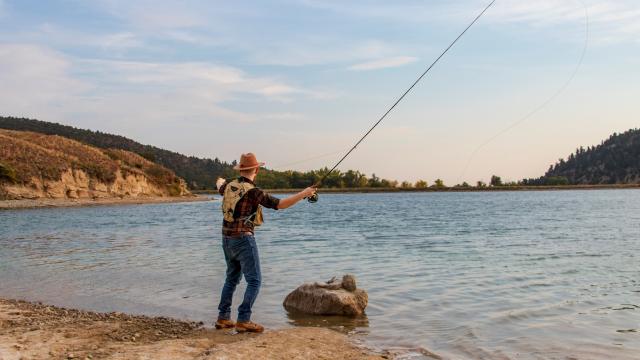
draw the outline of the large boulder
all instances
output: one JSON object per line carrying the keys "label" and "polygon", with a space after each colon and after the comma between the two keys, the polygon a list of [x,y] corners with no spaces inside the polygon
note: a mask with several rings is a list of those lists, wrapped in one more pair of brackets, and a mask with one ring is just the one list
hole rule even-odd
{"label": "large boulder", "polygon": [[344,275],[341,281],[334,278],[325,283],[306,283],[300,286],[285,297],[283,305],[287,311],[316,315],[332,315],[355,316],[363,315],[368,302],[368,296],[365,290],[355,288],[357,287],[354,275]]}

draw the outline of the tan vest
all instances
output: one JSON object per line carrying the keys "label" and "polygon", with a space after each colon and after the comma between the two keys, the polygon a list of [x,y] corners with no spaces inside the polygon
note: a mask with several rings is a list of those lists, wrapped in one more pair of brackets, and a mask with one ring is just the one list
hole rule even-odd
{"label": "tan vest", "polygon": [[[222,210],[225,221],[232,222],[238,220],[234,216],[235,209],[237,204],[248,191],[256,187],[248,182],[241,182],[236,179],[228,183],[227,184],[223,195]],[[251,222],[255,226],[259,226],[263,223],[262,210],[262,206],[258,205],[257,211],[241,219],[247,222]]]}

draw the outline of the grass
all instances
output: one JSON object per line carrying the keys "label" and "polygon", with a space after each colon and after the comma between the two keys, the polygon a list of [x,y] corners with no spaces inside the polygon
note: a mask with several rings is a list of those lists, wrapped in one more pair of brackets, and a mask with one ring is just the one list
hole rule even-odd
{"label": "grass", "polygon": [[152,162],[137,154],[122,150],[111,149],[103,150],[66,138],[59,136],[20,131],[0,130],[0,180],[26,184],[34,178],[45,180],[60,180],[62,173],[70,169],[81,170],[85,171],[92,181],[98,181],[109,184],[116,180],[117,173],[119,169],[125,177],[130,174],[146,176],[150,182],[162,187],[166,187],[169,192],[180,194],[180,179],[172,171]]}

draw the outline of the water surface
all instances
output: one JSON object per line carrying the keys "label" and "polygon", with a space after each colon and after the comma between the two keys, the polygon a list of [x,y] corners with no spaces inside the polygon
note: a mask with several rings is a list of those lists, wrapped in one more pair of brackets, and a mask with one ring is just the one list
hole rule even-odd
{"label": "water surface", "polygon": [[[254,319],[269,326],[326,325],[359,334],[371,346],[417,349],[406,356],[419,356],[421,347],[446,358],[637,358],[640,353],[640,190],[584,191],[453,193],[324,194],[317,204],[302,203],[283,211],[265,211],[266,223],[257,233],[263,271],[263,288],[254,308]],[[120,311],[203,320],[209,323],[214,319],[225,267],[220,242],[220,202],[206,202],[0,211],[0,295],[103,311]],[[344,273],[356,274],[359,286],[369,291],[368,317],[354,320],[289,317],[280,304],[288,292],[304,281],[325,280]],[[242,286],[233,306],[239,303]]]}

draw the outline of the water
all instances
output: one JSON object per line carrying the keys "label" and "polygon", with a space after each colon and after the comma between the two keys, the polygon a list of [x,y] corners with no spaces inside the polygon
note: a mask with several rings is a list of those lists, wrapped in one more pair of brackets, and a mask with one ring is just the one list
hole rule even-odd
{"label": "water", "polygon": [[[317,204],[302,203],[287,211],[265,211],[266,223],[257,233],[265,282],[254,310],[254,319],[271,327],[303,325],[324,325],[355,333],[371,346],[404,349],[404,357],[418,356],[428,350],[446,358],[640,358],[640,190],[591,191],[380,194],[325,194]],[[202,320],[212,324],[225,268],[220,242],[220,205],[219,201],[193,203],[0,211],[0,297],[29,299],[102,311],[121,311]],[[325,280],[344,273],[356,273],[359,286],[370,292],[367,317],[354,320],[340,319],[290,318],[280,304],[288,292],[304,281]]]}

